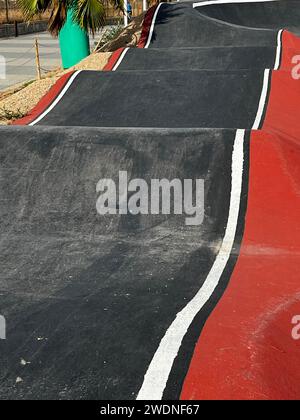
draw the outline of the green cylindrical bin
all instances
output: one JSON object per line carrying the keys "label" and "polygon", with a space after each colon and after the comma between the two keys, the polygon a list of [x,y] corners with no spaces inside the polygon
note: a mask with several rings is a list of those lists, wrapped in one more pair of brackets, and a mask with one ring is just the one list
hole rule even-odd
{"label": "green cylindrical bin", "polygon": [[59,34],[59,38],[62,60],[63,68],[66,69],[71,67],[79,62],[90,54],[89,38],[87,33],[83,30],[82,30],[78,24],[74,23],[73,18],[73,11],[69,10],[67,14],[67,19],[65,24],[61,30]]}

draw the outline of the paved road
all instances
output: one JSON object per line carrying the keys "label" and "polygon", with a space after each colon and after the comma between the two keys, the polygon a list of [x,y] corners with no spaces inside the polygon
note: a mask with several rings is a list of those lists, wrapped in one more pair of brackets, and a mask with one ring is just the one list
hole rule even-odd
{"label": "paved road", "polygon": [[[60,52],[58,39],[54,38],[47,32],[32,34],[21,36],[17,38],[0,39],[0,54],[5,57],[6,65],[6,79],[4,80],[0,78],[0,91],[12,85],[36,78],[35,51],[34,46],[35,39],[37,38],[39,43],[41,68],[43,73],[61,66]],[[90,37],[91,49],[94,45],[94,39]],[[95,39],[98,39],[99,34],[96,34]]]}
{"label": "paved road", "polygon": [[[284,0],[244,4],[193,7],[192,3],[162,4],[155,14],[148,13],[144,49],[122,50],[115,54],[111,72],[76,72],[62,79],[59,89],[48,97],[49,102],[15,126],[0,128],[1,241],[0,312],[7,320],[7,341],[0,341],[0,398],[123,399],[159,399],[300,398],[300,362],[299,345],[291,336],[291,321],[299,303],[300,230],[299,165],[300,120],[298,103],[300,92],[300,82],[292,78],[291,58],[300,50],[300,39],[288,31],[279,30],[300,21],[298,1]],[[148,186],[156,179],[203,180],[205,214],[202,226],[186,225],[186,214],[172,211],[168,214],[147,213],[145,203],[129,192],[109,201],[110,214],[102,215],[97,212],[100,188],[106,180],[118,182],[119,171],[128,171],[128,179],[143,179]],[[123,212],[134,197],[139,211]]]}
{"label": "paved road", "polygon": [[0,91],[14,84],[32,79],[36,77],[35,53],[34,46],[35,38],[39,39],[40,51],[41,67],[46,70],[54,69],[61,66],[61,62],[59,48],[58,40],[52,37],[46,32],[42,33],[32,34],[21,36],[17,38],[0,39],[0,54],[6,59],[6,80],[0,80]]}

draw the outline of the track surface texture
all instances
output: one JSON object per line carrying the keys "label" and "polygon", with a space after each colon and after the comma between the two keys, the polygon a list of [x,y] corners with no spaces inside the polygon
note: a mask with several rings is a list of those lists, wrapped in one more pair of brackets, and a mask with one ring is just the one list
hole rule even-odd
{"label": "track surface texture", "polygon": [[[200,2],[163,3],[147,12],[140,48],[117,50],[103,72],[83,71],[65,75],[30,114],[13,126],[0,128],[0,219],[1,235],[0,314],[6,318],[6,340],[0,340],[0,399],[99,399],[103,400],[220,399],[300,399],[300,349],[292,320],[300,311],[300,233],[299,164],[300,120],[299,110],[300,80],[300,8],[299,1]],[[186,225],[186,214],[98,214],[96,206],[99,195],[96,188],[100,179],[118,180],[119,171],[127,171],[128,179],[143,179],[150,185],[152,179],[204,180],[204,220],[200,226]]]}

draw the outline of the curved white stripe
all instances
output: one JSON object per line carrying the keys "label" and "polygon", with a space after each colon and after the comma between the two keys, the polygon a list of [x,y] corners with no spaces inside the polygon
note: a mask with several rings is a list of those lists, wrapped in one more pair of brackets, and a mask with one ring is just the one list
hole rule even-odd
{"label": "curved white stripe", "polygon": [[259,129],[262,119],[266,104],[267,97],[269,84],[271,72],[271,70],[267,69],[266,69],[264,73],[263,86],[256,117],[255,121],[253,125],[252,129],[257,130]]}
{"label": "curved white stripe", "polygon": [[219,252],[209,274],[201,288],[195,296],[176,317],[161,341],[144,378],[144,381],[137,397],[138,400],[160,400],[163,396],[164,391],[175,359],[181,346],[183,339],[195,317],[208,301],[218,285],[222,275],[230,257],[234,243],[237,228],[241,197],[244,160],[244,144],[245,130],[237,130],[234,145],[232,157],[232,182],[229,213],[225,235]]}
{"label": "curved white stripe", "polygon": [[128,51],[129,51],[129,47],[127,47],[122,53],[119,58],[112,70],[112,71],[116,71],[118,67],[119,67]]}
{"label": "curved white stripe", "polygon": [[241,3],[239,4],[246,3],[256,3],[280,1],[281,0],[210,0],[212,1],[207,1],[195,3],[193,5],[194,8],[199,7],[211,5],[222,4],[228,4]]}
{"label": "curved white stripe", "polygon": [[72,75],[63,89],[50,106],[35,120],[29,124],[27,125],[32,126],[33,126],[39,122],[56,106],[60,101],[72,84],[75,79],[81,71],[80,69],[79,71],[77,71]]}
{"label": "curved white stripe", "polygon": [[144,48],[148,48],[151,42],[154,30],[154,27],[156,22],[157,16],[161,7],[164,3],[160,3],[157,8],[154,14],[151,25],[149,33],[147,42]]}
{"label": "curved white stripe", "polygon": [[277,40],[277,44],[276,57],[275,61],[274,70],[279,70],[281,62],[279,61],[281,61],[282,43],[282,37],[283,29],[281,29],[278,33]]}

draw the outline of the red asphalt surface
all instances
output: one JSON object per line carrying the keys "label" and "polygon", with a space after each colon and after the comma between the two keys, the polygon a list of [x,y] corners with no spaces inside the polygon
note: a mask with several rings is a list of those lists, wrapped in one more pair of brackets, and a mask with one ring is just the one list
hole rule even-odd
{"label": "red asphalt surface", "polygon": [[300,315],[300,226],[299,222],[300,212],[300,115],[299,111],[300,81],[292,78],[292,57],[300,53],[300,39],[289,33],[283,32],[283,41],[282,70],[273,72],[270,97],[263,129],[251,132],[249,191],[245,231],[239,258],[228,287],[220,302],[208,320],[197,344],[181,395],[181,399],[207,399],[211,400],[246,399],[300,399],[300,341],[295,341],[292,337],[292,318],[296,315]]}
{"label": "red asphalt surface", "polygon": [[125,49],[125,48],[122,47],[115,51],[111,56],[108,62],[103,69],[103,71],[112,71],[115,66],[121,55]]}
{"label": "red asphalt surface", "polygon": [[74,71],[70,71],[72,72],[67,73],[60,78],[52,87],[49,91],[38,103],[25,117],[16,120],[11,124],[16,125],[28,125],[35,120],[47,109],[60,93],[70,78],[74,73]]}
{"label": "red asphalt surface", "polygon": [[142,30],[141,37],[138,44],[138,48],[143,48],[146,46],[149,35],[150,30],[155,13],[158,6],[159,5],[154,5],[146,12],[143,24]]}

